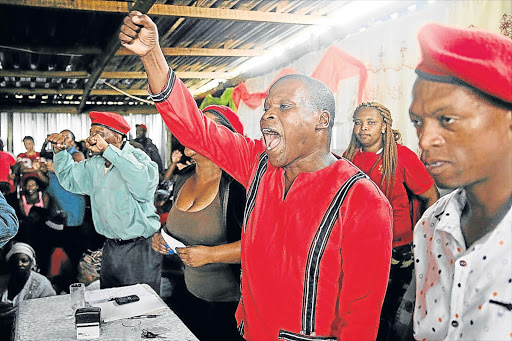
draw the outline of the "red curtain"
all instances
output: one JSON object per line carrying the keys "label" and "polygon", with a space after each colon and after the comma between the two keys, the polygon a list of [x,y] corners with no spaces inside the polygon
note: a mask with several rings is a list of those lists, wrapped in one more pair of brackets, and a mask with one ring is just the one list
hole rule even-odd
{"label": "red curtain", "polygon": [[[367,79],[367,69],[363,63],[349,54],[334,46],[330,46],[322,58],[311,76],[325,83],[330,88],[333,93],[337,92],[338,83],[344,79],[359,76],[358,103],[362,101],[363,92]],[[298,72],[290,68],[284,68],[278,74],[271,83],[272,84],[263,92],[249,93],[245,83],[241,83],[236,86],[233,92],[233,100],[238,109],[241,100],[250,108],[254,109],[261,105],[268,93],[270,86],[278,79],[284,75],[298,73]]]}
{"label": "red curtain", "polygon": [[263,100],[267,97],[269,89],[274,82],[281,77],[290,74],[294,74],[299,73],[291,68],[283,68],[273,80],[267,89],[263,92],[249,93],[245,84],[246,83],[241,83],[236,86],[233,92],[233,100],[238,109],[241,100],[248,106],[253,109],[255,109],[262,104]]}
{"label": "red curtain", "polygon": [[359,76],[358,99],[359,104],[362,100],[363,91],[367,80],[367,69],[363,63],[349,54],[334,46],[330,46],[313,72],[311,76],[321,81],[327,85],[333,93],[336,93],[339,82],[344,79]]}

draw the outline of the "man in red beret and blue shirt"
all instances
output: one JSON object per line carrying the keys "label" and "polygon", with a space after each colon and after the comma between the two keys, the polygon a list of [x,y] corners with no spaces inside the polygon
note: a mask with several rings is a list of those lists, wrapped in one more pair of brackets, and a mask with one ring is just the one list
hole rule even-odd
{"label": "man in red beret and blue shirt", "polygon": [[454,189],[426,211],[415,227],[413,248],[415,257],[416,297],[414,316],[414,335],[417,340],[512,340],[512,334],[512,62],[512,40],[505,36],[478,29],[458,29],[436,24],[428,24],[419,31],[422,59],[416,70],[418,77],[414,85],[410,117],[417,130],[423,161],[439,187]]}
{"label": "man in red beret and blue shirt", "polygon": [[115,287],[140,283],[147,283],[159,294],[161,273],[161,255],[152,250],[151,238],[160,226],[153,202],[154,195],[158,182],[158,166],[144,152],[131,146],[125,139],[130,127],[120,114],[105,112],[90,112],[91,121],[90,135],[86,141],[86,147],[95,154],[92,158],[76,163],[69,153],[61,153],[65,148],[63,134],[51,134],[47,140],[53,144],[55,172],[62,187],[71,192],[90,196],[93,221],[96,231],[107,238],[103,247],[100,283],[102,288]]}

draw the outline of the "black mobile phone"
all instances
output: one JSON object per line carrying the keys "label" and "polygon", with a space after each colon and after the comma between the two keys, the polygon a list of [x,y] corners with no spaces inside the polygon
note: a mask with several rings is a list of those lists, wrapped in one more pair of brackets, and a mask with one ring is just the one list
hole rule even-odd
{"label": "black mobile phone", "polygon": [[114,300],[118,305],[122,305],[130,303],[139,301],[139,297],[136,295],[130,295],[128,296],[122,297],[118,297],[114,298]]}

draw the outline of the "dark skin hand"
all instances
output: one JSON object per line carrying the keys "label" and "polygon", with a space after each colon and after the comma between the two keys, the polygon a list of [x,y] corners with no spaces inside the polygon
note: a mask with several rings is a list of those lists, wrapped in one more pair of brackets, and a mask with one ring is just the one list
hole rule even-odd
{"label": "dark skin hand", "polygon": [[[86,148],[90,150],[95,153],[101,153],[108,147],[108,143],[104,139],[100,132],[90,136],[86,139]],[[48,139],[49,142],[52,143],[55,153],[59,153],[61,151],[66,149],[64,142],[66,138],[63,134],[59,133],[54,133],[49,136]]]}

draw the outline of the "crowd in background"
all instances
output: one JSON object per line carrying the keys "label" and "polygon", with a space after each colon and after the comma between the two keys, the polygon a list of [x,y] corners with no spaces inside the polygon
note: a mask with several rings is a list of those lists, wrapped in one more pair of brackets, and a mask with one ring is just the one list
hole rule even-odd
{"label": "crowd in background", "polygon": [[[0,276],[8,276],[12,286],[18,286],[19,290],[9,290],[9,307],[2,306],[0,317],[3,321],[4,331],[0,340],[9,339],[15,307],[20,300],[46,296],[50,294],[66,294],[70,284],[78,281],[86,284],[89,290],[100,289],[100,278],[102,247],[107,238],[96,231],[92,218],[90,196],[72,193],[63,188],[55,172],[54,153],[51,142],[46,139],[41,148],[35,146],[32,136],[24,136],[23,141],[26,151],[15,156],[4,150],[3,140],[0,138],[0,189],[7,203],[14,209],[19,221],[19,228],[16,236],[0,249]],[[171,142],[173,151],[169,169],[164,169],[158,149],[146,135],[147,127],[143,124],[137,126],[137,138],[128,142],[133,146],[146,152],[158,165],[158,180],[159,184],[154,196],[154,207],[164,225],[172,203],[172,189],[178,171],[191,164],[191,160],[184,155],[184,148],[174,137]],[[183,266],[178,256],[166,256],[163,273],[166,277],[162,289],[162,296],[168,300],[183,279]],[[70,154],[75,163],[95,156],[85,146],[85,140],[77,141],[71,130],[64,130],[60,133],[65,137],[66,152]],[[25,274],[33,276],[10,276],[15,266],[14,258],[5,256],[17,246],[22,246],[31,262]],[[32,289],[29,296],[18,294],[25,287],[26,292],[29,286],[38,286],[40,282],[44,283],[44,295],[35,294]],[[35,284],[27,279],[34,277],[42,280]]]}

